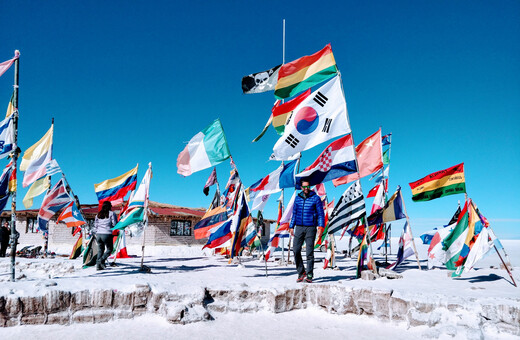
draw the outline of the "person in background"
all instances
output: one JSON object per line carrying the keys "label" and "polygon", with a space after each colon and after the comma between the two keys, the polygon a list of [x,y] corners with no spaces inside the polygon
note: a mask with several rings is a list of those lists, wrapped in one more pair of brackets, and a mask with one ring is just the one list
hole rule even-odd
{"label": "person in background", "polygon": [[[314,245],[317,233],[320,239],[324,230],[324,211],[323,204],[320,198],[315,192],[310,190],[310,184],[308,180],[303,180],[301,185],[302,191],[295,197],[293,212],[289,228],[290,233],[294,238],[294,245],[293,249],[298,276],[297,281],[311,283],[313,278],[314,258]],[[302,247],[305,240],[306,248],[307,270],[306,272],[301,253]]]}
{"label": "person in background", "polygon": [[6,252],[9,242],[11,233],[9,225],[10,224],[6,221],[5,220],[0,228],[0,257],[4,257],[6,256]]}
{"label": "person in background", "polygon": [[94,226],[94,231],[96,236],[96,240],[98,244],[98,248],[96,268],[98,270],[102,270],[106,268],[105,262],[111,254],[113,250],[113,238],[111,229],[117,224],[117,221],[115,213],[111,211],[113,205],[108,201],[104,201],[101,209],[96,216]]}

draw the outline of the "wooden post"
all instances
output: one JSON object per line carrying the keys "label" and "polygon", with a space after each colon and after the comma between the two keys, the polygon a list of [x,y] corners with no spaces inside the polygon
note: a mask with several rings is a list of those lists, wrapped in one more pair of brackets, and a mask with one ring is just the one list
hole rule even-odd
{"label": "wooden post", "polygon": [[[14,81],[13,104],[14,108],[13,117],[14,137],[12,159],[15,172],[17,169],[17,162],[19,153],[19,149],[17,145],[18,125],[18,101],[19,79],[19,60],[20,52],[15,49],[15,56],[17,58],[14,62]],[[11,261],[11,281],[15,282],[15,263],[16,251],[18,240],[16,228],[16,190],[11,193],[12,197],[11,212],[11,255],[10,253]],[[16,185],[17,187],[17,180]]]}

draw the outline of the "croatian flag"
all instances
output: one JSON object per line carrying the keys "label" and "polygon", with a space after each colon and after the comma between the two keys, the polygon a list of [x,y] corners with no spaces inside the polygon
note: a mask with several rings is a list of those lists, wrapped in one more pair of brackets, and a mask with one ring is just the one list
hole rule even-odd
{"label": "croatian flag", "polygon": [[325,148],[325,149],[315,161],[301,173],[296,175],[298,183],[301,183],[302,179],[305,178],[309,181],[310,185],[314,185],[357,172],[352,139],[352,135],[349,134],[333,142]]}

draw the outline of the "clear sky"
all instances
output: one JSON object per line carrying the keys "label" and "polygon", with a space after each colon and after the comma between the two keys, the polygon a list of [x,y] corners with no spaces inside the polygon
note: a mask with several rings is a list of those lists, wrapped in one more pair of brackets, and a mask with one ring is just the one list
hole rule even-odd
{"label": "clear sky", "polygon": [[[190,207],[208,207],[212,196],[203,196],[202,189],[211,168],[184,178],[176,173],[176,157],[189,139],[218,117],[222,120],[231,151],[245,185],[249,185],[278,167],[279,163],[267,160],[278,137],[272,128],[258,143],[251,143],[267,122],[274,99],[273,92],[243,96],[240,83],[242,76],[270,68],[282,62],[282,19],[286,18],[286,61],[314,53],[330,42],[338,66],[342,74],[354,140],[357,144],[381,126],[384,133],[393,133],[389,191],[401,184],[415,237],[431,228],[447,223],[464,195],[455,195],[428,202],[413,203],[408,184],[430,173],[464,162],[468,194],[490,220],[500,238],[520,238],[519,194],[520,190],[520,2],[516,1],[347,1],[327,2],[305,1],[81,1],[6,1],[0,9],[0,61],[11,59],[15,49],[20,49],[19,145],[23,151],[42,137],[55,117],[54,154],[81,203],[95,203],[94,183],[120,175],[139,163],[138,182],[142,178],[148,162],[152,161],[154,173],[150,191],[151,200]],[[11,69],[0,78],[0,109],[4,110],[12,93],[13,73]],[[310,165],[327,143],[303,153],[302,167]],[[217,166],[218,179],[223,188],[229,175],[229,161]],[[329,197],[338,199],[347,186],[334,187],[327,182]],[[276,218],[275,197],[264,210],[267,218]],[[18,209],[24,209],[20,199],[26,194],[19,181]],[[373,184],[364,178],[363,189],[367,193]],[[35,200],[35,209],[41,204],[41,197]],[[393,236],[400,235],[400,228],[395,227]]]}

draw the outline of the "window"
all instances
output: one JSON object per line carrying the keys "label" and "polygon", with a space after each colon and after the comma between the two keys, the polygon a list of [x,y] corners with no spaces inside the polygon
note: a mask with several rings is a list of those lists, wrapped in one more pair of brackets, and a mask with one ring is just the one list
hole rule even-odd
{"label": "window", "polygon": [[35,218],[27,218],[26,231],[26,233],[37,233],[38,231],[37,219]]}
{"label": "window", "polygon": [[173,220],[171,221],[170,232],[170,236],[190,236],[192,235],[191,228],[191,221],[179,220]]}

